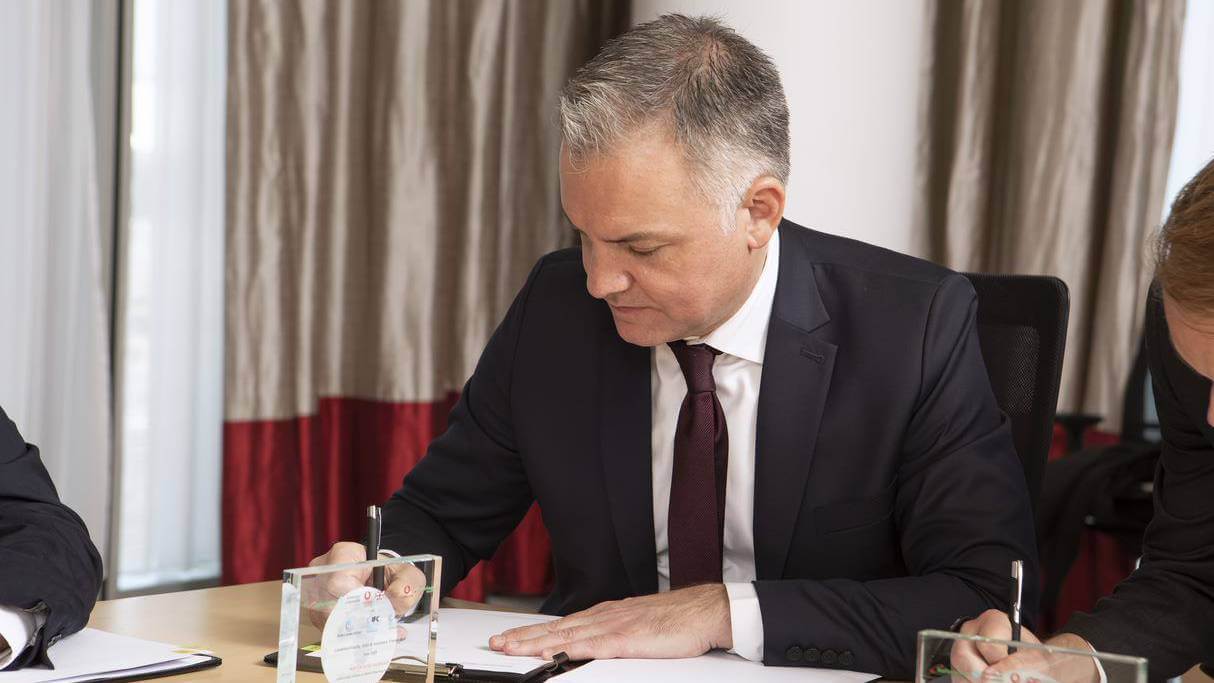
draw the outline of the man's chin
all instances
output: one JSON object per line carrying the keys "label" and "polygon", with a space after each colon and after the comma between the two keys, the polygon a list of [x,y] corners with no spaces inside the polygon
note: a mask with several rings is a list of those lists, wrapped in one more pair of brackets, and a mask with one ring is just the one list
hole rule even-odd
{"label": "man's chin", "polygon": [[618,334],[623,340],[631,344],[644,347],[653,347],[669,341],[661,330],[634,323],[623,323],[617,319],[615,325]]}

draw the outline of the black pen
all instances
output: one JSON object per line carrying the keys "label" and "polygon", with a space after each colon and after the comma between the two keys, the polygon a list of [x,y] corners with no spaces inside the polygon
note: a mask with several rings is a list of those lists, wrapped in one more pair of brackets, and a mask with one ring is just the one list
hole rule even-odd
{"label": "black pen", "polygon": [[[382,517],[378,506],[372,505],[367,508],[367,531],[365,543],[367,560],[378,560],[382,529]],[[372,569],[372,582],[374,587],[379,590],[384,590],[384,569],[381,565]]]}
{"label": "black pen", "polygon": [[[1023,585],[1023,560],[1013,560],[1011,567],[1010,595],[1008,615],[1011,626],[1011,641],[1021,641],[1021,608]],[[1016,648],[1009,647],[1009,654],[1015,653]]]}

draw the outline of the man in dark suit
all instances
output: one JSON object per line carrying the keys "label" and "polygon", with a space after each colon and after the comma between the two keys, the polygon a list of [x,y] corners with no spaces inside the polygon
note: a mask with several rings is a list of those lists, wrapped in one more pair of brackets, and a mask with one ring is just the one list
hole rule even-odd
{"label": "man in dark suit", "polygon": [[[1099,601],[1091,614],[1076,613],[1050,645],[1147,657],[1149,678],[1157,682],[1179,676],[1198,663],[1214,664],[1214,332],[1214,160],[1180,191],[1158,239],[1157,280],[1146,305],[1145,339],[1154,399],[1162,434],[1161,452],[1154,485],[1154,515],[1145,533],[1140,566],[1107,597]],[[999,649],[960,648],[954,659],[965,670],[989,668],[992,674],[1034,667],[1065,683],[1094,683],[1103,677],[1092,659],[1073,660],[1064,672],[1048,670],[1059,662],[1034,660],[1034,650],[1011,657]],[[963,631],[1006,640],[1011,632],[1005,615],[989,611],[963,625]],[[1035,641],[1035,635],[1025,632],[1022,636]]]}
{"label": "man in dark suit", "polygon": [[[567,618],[494,637],[490,645],[507,653],[584,658],[694,656],[719,647],[773,665],[833,667],[908,677],[918,629],[950,626],[957,616],[1005,605],[1010,561],[1021,558],[1035,571],[1035,547],[1028,494],[1006,420],[996,406],[975,335],[975,293],[964,277],[925,262],[783,221],[788,163],[787,109],[776,69],[758,49],[714,20],[668,15],[617,38],[574,77],[562,95],[561,201],[582,245],[541,258],[484,352],[444,432],[385,507],[384,546],[400,553],[433,552],[444,557],[443,590],[449,590],[480,560],[488,558],[536,500],[552,539],[556,585],[542,610]],[[362,559],[360,546],[339,543],[316,564]]]}
{"label": "man in dark suit", "polygon": [[81,519],[60,501],[36,447],[26,443],[9,417],[0,408],[0,670],[10,670],[33,665],[50,666],[46,650],[61,638],[84,628],[100,588],[102,571],[100,558]]}

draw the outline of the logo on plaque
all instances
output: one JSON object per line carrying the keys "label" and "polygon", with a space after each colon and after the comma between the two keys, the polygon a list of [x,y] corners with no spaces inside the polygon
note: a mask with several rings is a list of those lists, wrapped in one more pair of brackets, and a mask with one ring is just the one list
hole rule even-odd
{"label": "logo on plaque", "polygon": [[381,680],[393,658],[397,643],[397,631],[392,604],[385,593],[372,587],[360,587],[350,591],[338,599],[324,626],[320,649],[322,668],[327,680],[333,683],[373,683]]}

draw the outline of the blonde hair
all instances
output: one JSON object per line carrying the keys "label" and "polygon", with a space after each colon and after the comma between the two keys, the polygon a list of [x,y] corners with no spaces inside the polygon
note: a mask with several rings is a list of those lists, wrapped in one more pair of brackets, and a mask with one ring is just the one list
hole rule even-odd
{"label": "blonde hair", "polygon": [[1159,232],[1156,242],[1156,278],[1164,293],[1184,309],[1201,316],[1214,316],[1214,160],[1212,160],[1192,178],[1177,195],[1167,219]]}

